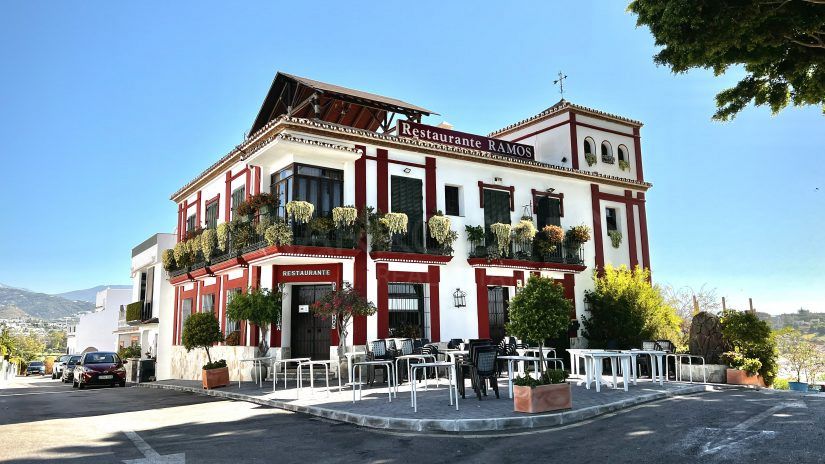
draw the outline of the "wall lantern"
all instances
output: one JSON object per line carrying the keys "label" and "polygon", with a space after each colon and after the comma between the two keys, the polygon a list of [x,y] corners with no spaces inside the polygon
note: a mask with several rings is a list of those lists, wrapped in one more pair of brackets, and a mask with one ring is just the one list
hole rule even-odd
{"label": "wall lantern", "polygon": [[457,288],[453,295],[454,299],[454,304],[456,308],[459,308],[466,307],[466,293]]}

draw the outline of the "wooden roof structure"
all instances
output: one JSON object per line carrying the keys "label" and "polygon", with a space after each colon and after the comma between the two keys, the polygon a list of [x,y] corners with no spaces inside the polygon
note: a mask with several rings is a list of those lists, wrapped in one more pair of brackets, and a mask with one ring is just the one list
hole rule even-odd
{"label": "wooden roof structure", "polygon": [[325,83],[284,73],[278,71],[249,133],[254,134],[272,120],[283,115],[300,118],[313,119],[375,132],[388,133],[394,130],[393,124],[396,117],[402,115],[413,121],[420,122],[422,115],[438,114],[430,110],[388,97]]}

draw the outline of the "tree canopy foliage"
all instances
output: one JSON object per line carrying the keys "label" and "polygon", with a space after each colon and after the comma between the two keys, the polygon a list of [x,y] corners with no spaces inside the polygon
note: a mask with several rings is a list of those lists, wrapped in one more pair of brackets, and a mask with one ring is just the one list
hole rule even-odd
{"label": "tree canopy foliage", "polygon": [[717,94],[716,99],[717,110],[713,117],[718,120],[730,120],[752,102],[759,106],[768,105],[775,114],[791,103],[796,106],[821,105],[825,113],[825,0],[633,0],[627,8],[637,15],[637,26],[649,26],[657,45],[663,48],[653,57],[656,64],[668,66],[674,73],[682,73],[694,68],[711,69],[718,77],[732,66],[742,66],[746,74],[736,85]]}
{"label": "tree canopy foliage", "polygon": [[760,361],[758,372],[763,378],[767,385],[771,385],[778,372],[776,340],[770,327],[766,322],[759,319],[756,314],[749,312],[744,312],[728,309],[723,312],[721,317],[722,333],[726,343],[734,350],[725,356],[729,362],[737,357],[741,357],[743,361],[754,360]]}
{"label": "tree canopy foliage", "polygon": [[604,348],[611,347],[623,349],[640,348],[643,340],[667,339],[675,342],[680,340],[680,326],[681,320],[676,313],[675,309],[667,304],[660,289],[651,285],[649,271],[639,268],[632,271],[623,266],[616,268],[608,265],[601,276],[594,272],[594,290],[586,292],[585,299],[589,315],[582,317],[584,329],[583,334],[588,340],[589,345],[594,348]]}
{"label": "tree canopy foliage", "polygon": [[209,348],[216,343],[222,342],[224,339],[220,330],[220,326],[218,321],[212,312],[203,312],[190,315],[184,322],[182,336],[182,343],[186,350],[190,351],[195,348],[205,348],[210,366],[212,363]]}

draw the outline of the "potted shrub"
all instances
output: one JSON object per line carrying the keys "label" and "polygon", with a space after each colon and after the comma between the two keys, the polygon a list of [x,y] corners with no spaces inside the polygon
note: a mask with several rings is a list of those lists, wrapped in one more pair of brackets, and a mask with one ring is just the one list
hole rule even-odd
{"label": "potted shrub", "polygon": [[200,243],[201,247],[201,252],[205,261],[208,263],[210,262],[218,243],[216,230],[212,229],[206,229],[201,235],[201,239]]}
{"label": "potted shrub", "polygon": [[331,319],[333,328],[337,331],[338,337],[339,377],[342,358],[346,352],[346,345],[347,331],[353,316],[370,316],[376,313],[376,305],[358,293],[349,283],[345,283],[336,289],[326,294],[311,306],[311,311],[318,317]]}
{"label": "potted shrub", "polygon": [[474,247],[474,256],[483,256],[485,252],[485,247],[484,243],[485,239],[485,232],[483,226],[475,226],[465,225],[465,231],[467,235],[467,238],[470,243],[470,245]]}
{"label": "potted shrub", "polygon": [[[256,326],[259,334],[258,357],[264,357],[270,349],[264,335],[269,332],[264,330],[268,325],[280,323],[282,311],[282,293],[278,291],[270,291],[269,289],[251,288],[244,292],[236,294],[227,305],[226,310],[227,318],[234,321],[245,321]],[[252,377],[257,381],[259,371],[265,379],[267,372],[265,365],[259,369],[252,366]]]}
{"label": "potted shrub", "polygon": [[451,255],[453,251],[452,245],[457,238],[457,233],[451,229],[451,222],[449,218],[438,211],[435,215],[431,216],[428,222],[428,228],[429,234],[437,243],[439,253],[443,255]]}
{"label": "potted shrub", "polygon": [[585,159],[588,165],[588,166],[592,166],[596,164],[597,160],[596,155],[591,153],[585,153]]}
{"label": "potted shrub", "polygon": [[[772,384],[778,370],[776,340],[767,322],[760,320],[756,314],[748,311],[742,312],[729,309],[722,312],[720,319],[723,337],[726,345],[732,348],[722,359],[731,368],[746,372],[749,368],[752,374],[755,369],[761,378],[761,382],[768,386]],[[734,383],[738,380],[749,382],[755,381],[740,372],[734,373],[727,371],[734,376],[728,378],[728,383]],[[756,368],[756,363],[748,360],[758,360],[760,364]],[[741,356],[741,360],[733,355]]]}
{"label": "potted shrub", "polygon": [[726,371],[726,383],[734,385],[750,385],[763,387],[767,386],[759,373],[763,363],[758,359],[745,357],[740,353],[733,351],[726,352],[719,358],[730,367]]}
{"label": "potted shrub", "polygon": [[280,219],[277,219],[266,227],[263,236],[269,246],[274,246],[291,245],[293,242],[293,234],[292,230],[286,222]]}
{"label": "potted shrub", "polygon": [[617,230],[610,230],[612,231],[608,231],[608,235],[611,240],[611,243],[614,248],[619,248],[622,242],[622,233]]}
{"label": "potted shrub", "polygon": [[175,261],[174,253],[173,249],[167,249],[162,252],[162,259],[163,267],[167,272],[171,272],[177,269],[177,265]]}
{"label": "potted shrub", "polygon": [[494,251],[495,251],[498,257],[506,257],[509,251],[511,240],[511,225],[503,223],[493,223],[490,227],[492,233],[496,240]]}
{"label": "potted shrub", "polygon": [[205,390],[229,385],[229,373],[224,359],[212,362],[209,349],[212,345],[224,341],[218,321],[212,312],[205,312],[191,314],[184,323],[182,335],[182,345],[189,351],[195,348],[205,348],[208,362],[202,367],[202,383]]}
{"label": "potted shrub", "polygon": [[568,328],[572,304],[564,296],[563,287],[550,278],[532,276],[522,290],[509,302],[509,321],[506,326],[508,334],[515,336],[523,340],[538,340],[540,357],[539,367],[540,373],[538,380],[528,376],[514,380],[514,409],[518,412],[533,413],[572,408],[572,395],[570,385],[566,381],[565,371],[546,370],[543,349],[543,341],[557,336]]}

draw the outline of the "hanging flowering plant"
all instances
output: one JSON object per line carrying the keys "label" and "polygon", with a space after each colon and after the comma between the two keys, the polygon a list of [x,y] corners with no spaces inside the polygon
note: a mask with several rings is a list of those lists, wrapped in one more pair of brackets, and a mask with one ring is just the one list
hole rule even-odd
{"label": "hanging flowering plant", "polygon": [[188,249],[186,242],[180,241],[176,243],[173,249],[174,258],[179,267],[184,267],[190,265]]}
{"label": "hanging flowering plant", "polygon": [[620,169],[624,171],[627,170],[629,170],[629,166],[630,168],[628,161],[624,160],[619,160],[618,164]]}
{"label": "hanging flowering plant", "polygon": [[407,232],[408,217],[405,213],[389,212],[384,215],[380,220],[380,221],[387,229],[390,234],[401,234]]}
{"label": "hanging flowering plant", "polygon": [[495,223],[490,226],[491,231],[494,235],[496,239],[496,244],[499,254],[503,256],[507,254],[511,239],[511,224]]}
{"label": "hanging flowering plant", "polygon": [[217,235],[214,229],[207,229],[200,235],[200,241],[201,251],[205,260],[208,261],[211,259],[213,251],[214,251],[217,245]]}
{"label": "hanging flowering plant", "polygon": [[333,208],[332,213],[332,220],[336,227],[349,227],[353,225],[357,219],[358,212],[356,208],[348,206],[342,206]]}
{"label": "hanging flowering plant", "polygon": [[309,222],[314,212],[314,204],[304,201],[291,201],[286,204],[286,210],[289,216],[299,223],[304,224]]}
{"label": "hanging flowering plant", "polygon": [[512,227],[513,232],[516,236],[518,238],[522,240],[529,240],[533,239],[537,232],[537,230],[534,225],[531,219],[522,219],[516,225]]}
{"label": "hanging flowering plant", "polygon": [[222,223],[217,226],[217,233],[216,231],[217,239],[217,243],[218,247],[221,251],[225,252],[228,244],[229,234],[230,229],[228,223]]}
{"label": "hanging flowering plant", "polygon": [[448,217],[441,215],[433,215],[428,221],[428,226],[430,235],[437,243],[442,244],[446,241],[451,230],[451,223]]}
{"label": "hanging flowering plant", "polygon": [[360,294],[348,283],[345,283],[337,289],[327,293],[319,300],[312,304],[311,309],[314,314],[324,319],[331,318],[335,323],[335,328],[338,332],[339,346],[339,356],[342,356],[345,351],[345,347],[348,327],[353,316],[372,316],[377,310],[376,305]]}
{"label": "hanging flowering plant", "polygon": [[612,246],[615,248],[619,248],[622,242],[622,233],[617,230],[610,230],[612,231],[608,231],[608,236],[610,237]]}
{"label": "hanging flowering plant", "polygon": [[190,257],[190,263],[194,263],[199,261],[199,256],[201,253],[201,239],[202,235],[196,235],[185,241],[187,251]]}
{"label": "hanging flowering plant", "polygon": [[171,249],[165,249],[162,254],[162,259],[163,267],[167,272],[171,272],[177,267],[174,256],[174,251]]}
{"label": "hanging flowering plant", "polygon": [[589,153],[585,153],[585,159],[588,165],[588,166],[592,166],[596,164],[597,163],[597,159],[595,154]]}
{"label": "hanging flowering plant", "polygon": [[591,238],[591,233],[590,228],[586,225],[580,225],[571,227],[568,232],[568,236],[571,241],[578,243],[583,243],[588,242]]}
{"label": "hanging flowering plant", "polygon": [[546,236],[548,240],[552,243],[561,243],[563,240],[565,235],[564,231],[561,227],[554,225],[547,225],[541,230]]}
{"label": "hanging flowering plant", "polygon": [[266,229],[263,235],[268,245],[273,246],[291,245],[293,240],[293,234],[291,228],[283,220],[278,220],[269,225]]}

